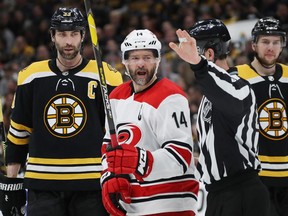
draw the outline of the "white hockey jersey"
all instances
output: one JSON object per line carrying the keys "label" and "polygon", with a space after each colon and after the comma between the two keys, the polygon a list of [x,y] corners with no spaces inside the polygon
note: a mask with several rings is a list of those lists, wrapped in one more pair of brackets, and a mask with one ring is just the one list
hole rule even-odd
{"label": "white hockey jersey", "polygon": [[[194,176],[194,167],[190,113],[188,102],[183,91],[175,83],[165,78],[160,80],[156,80],[150,87],[141,92],[137,93],[133,93],[133,86],[131,81],[125,83],[114,89],[110,95],[112,110],[119,144],[128,144],[141,147],[151,152],[153,156],[154,160],[151,173],[140,183],[131,173],[131,184],[132,190],[131,194],[132,200],[131,204],[122,203],[128,215],[135,215],[135,216],[167,212],[193,211],[196,212],[196,204],[199,185]],[[107,132],[105,136],[103,145],[109,143],[110,139],[108,127]],[[105,170],[107,166],[104,152],[102,162]]]}

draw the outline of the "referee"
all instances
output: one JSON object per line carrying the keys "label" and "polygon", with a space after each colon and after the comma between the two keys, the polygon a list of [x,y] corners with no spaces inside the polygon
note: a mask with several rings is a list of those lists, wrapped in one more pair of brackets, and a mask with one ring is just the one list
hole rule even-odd
{"label": "referee", "polygon": [[261,168],[260,163],[257,157],[258,153],[258,127],[255,95],[248,82],[240,78],[237,74],[230,71],[226,60],[229,49],[230,36],[226,26],[219,20],[211,19],[197,22],[189,31],[189,35],[186,31],[178,30],[176,32],[180,42],[179,47],[174,43],[170,43],[170,47],[184,60],[191,64],[191,67],[195,74],[196,79],[202,88],[204,95],[201,102],[198,113],[197,126],[200,151],[199,160],[197,166],[199,178],[205,185],[208,192],[207,205],[205,216],[253,216],[257,215],[268,216],[269,202],[269,193],[258,177],[258,173]]}

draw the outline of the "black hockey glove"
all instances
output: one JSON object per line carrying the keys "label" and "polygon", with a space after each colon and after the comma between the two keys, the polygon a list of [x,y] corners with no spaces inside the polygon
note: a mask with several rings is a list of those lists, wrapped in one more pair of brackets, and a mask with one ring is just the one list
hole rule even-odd
{"label": "black hockey glove", "polygon": [[8,178],[2,174],[0,174],[0,209],[2,212],[3,216],[24,216],[26,211],[25,207],[26,201],[26,192],[24,188],[23,190],[23,179],[19,178]]}
{"label": "black hockey glove", "polygon": [[126,211],[123,208],[119,202],[119,200],[123,200],[126,203],[131,203],[130,190],[130,182],[128,181],[129,177],[128,175],[114,175],[113,173],[109,172],[104,172],[102,175],[100,180],[102,188],[102,199],[104,206],[106,209],[111,215],[124,216],[126,215]]}

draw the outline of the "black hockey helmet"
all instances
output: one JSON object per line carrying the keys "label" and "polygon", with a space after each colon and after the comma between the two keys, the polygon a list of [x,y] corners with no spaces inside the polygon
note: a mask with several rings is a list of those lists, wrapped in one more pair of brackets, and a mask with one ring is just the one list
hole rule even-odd
{"label": "black hockey helmet", "polygon": [[265,17],[260,19],[259,19],[252,30],[251,35],[252,33],[252,40],[254,43],[257,42],[257,39],[259,35],[274,35],[281,36],[282,38],[283,46],[287,45],[286,44],[286,32],[282,29],[280,25],[280,21],[272,17]]}
{"label": "black hockey helmet", "polygon": [[192,26],[188,31],[191,37],[195,38],[196,40],[198,51],[199,54],[203,54],[206,49],[211,48],[214,50],[216,59],[217,58],[227,55],[229,52],[229,46],[231,37],[227,28],[222,21],[221,21],[217,19],[206,19],[208,20],[203,20],[199,21]]}
{"label": "black hockey helmet", "polygon": [[86,21],[80,10],[76,8],[70,8],[60,7],[60,8],[56,10],[51,19],[51,25],[50,29],[53,30],[67,31],[76,30],[80,30],[85,31],[86,23]]}

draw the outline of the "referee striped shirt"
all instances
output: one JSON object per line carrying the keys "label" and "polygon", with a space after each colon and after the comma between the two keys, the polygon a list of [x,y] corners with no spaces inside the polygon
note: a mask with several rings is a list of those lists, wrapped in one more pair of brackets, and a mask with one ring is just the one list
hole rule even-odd
{"label": "referee striped shirt", "polygon": [[196,79],[202,88],[204,94],[198,111],[197,128],[200,152],[196,175],[204,184],[209,185],[234,176],[253,170],[260,171],[260,163],[257,157],[258,153],[258,131],[259,127],[257,119],[257,112],[255,95],[248,82],[236,75],[229,74],[223,69],[213,63],[202,58],[201,62],[196,65],[191,65],[191,69],[194,71]]}

